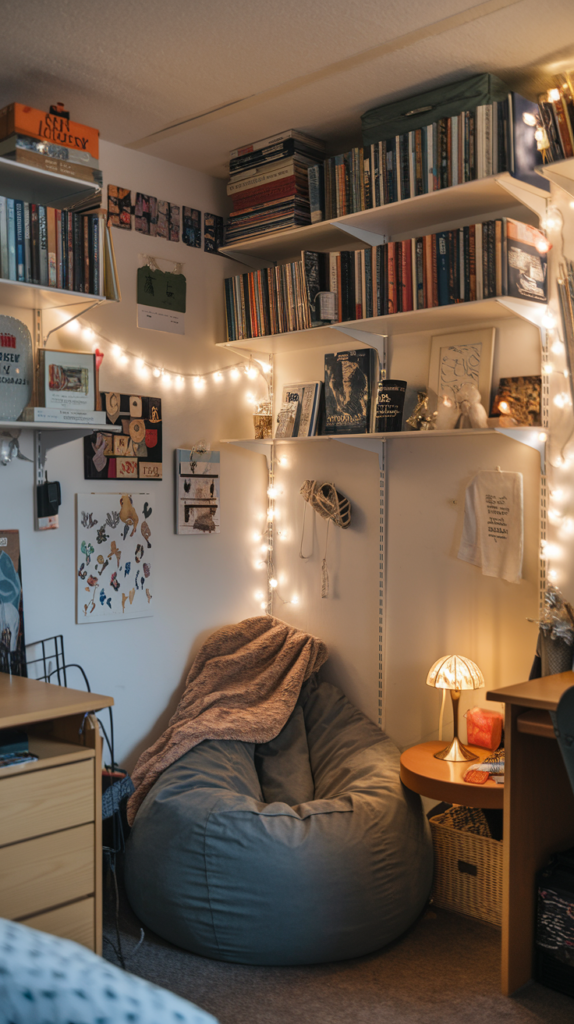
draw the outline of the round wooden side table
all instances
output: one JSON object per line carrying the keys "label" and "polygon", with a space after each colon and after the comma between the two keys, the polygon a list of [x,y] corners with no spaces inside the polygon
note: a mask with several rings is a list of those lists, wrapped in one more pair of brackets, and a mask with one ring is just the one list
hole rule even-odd
{"label": "round wooden side table", "polygon": [[484,784],[464,783],[464,775],[468,769],[489,758],[490,752],[482,748],[467,745],[472,752],[477,755],[477,759],[469,762],[450,762],[437,759],[433,755],[445,747],[445,741],[432,741],[416,745],[404,751],[400,759],[400,779],[406,787],[421,795],[449,803],[473,807],[503,809],[504,786],[490,780]]}

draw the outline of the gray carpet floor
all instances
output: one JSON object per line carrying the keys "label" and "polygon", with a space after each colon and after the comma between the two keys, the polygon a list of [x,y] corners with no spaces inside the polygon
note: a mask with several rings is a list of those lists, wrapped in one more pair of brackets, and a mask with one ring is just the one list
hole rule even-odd
{"label": "gray carpet floor", "polygon": [[[258,967],[230,964],[199,957],[172,945],[146,929],[144,942],[134,953],[140,934],[140,923],[129,907],[120,883],[120,933],[127,970],[188,999],[211,1013],[223,1024],[461,1024],[571,1024],[574,1020],[574,1000],[533,982],[509,1000],[499,992],[499,930],[454,914],[429,908],[406,935],[381,951],[358,959],[323,965],[292,967]],[[117,964],[116,954],[115,901],[112,886],[105,884],[104,957]]]}

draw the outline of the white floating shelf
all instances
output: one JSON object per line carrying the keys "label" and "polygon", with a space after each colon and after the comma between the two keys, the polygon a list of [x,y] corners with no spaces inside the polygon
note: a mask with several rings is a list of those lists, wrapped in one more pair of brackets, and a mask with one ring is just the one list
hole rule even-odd
{"label": "white floating shelf", "polygon": [[100,432],[109,432],[118,433],[122,430],[121,426],[102,424],[71,423],[53,422],[37,422],[19,421],[0,421],[0,430],[13,429],[29,431],[33,430],[45,432],[60,431],[72,431],[83,430],[87,433]]}
{"label": "white floating shelf", "polygon": [[[512,428],[497,427],[441,430],[415,431],[417,430],[362,434],[330,435],[316,435],[309,437],[277,438],[259,439],[248,438],[238,439],[221,439],[221,443],[234,444],[240,446],[249,444],[270,446],[274,444],[299,444],[322,441],[335,441],[358,440],[368,442],[372,441],[436,439],[446,437],[488,436],[497,433],[505,433],[525,443],[527,438],[540,444],[545,443],[547,431],[543,427],[521,426]],[[539,435],[544,434],[544,439]]]}
{"label": "white floating shelf", "polygon": [[558,186],[570,195],[574,195],[574,157],[544,165],[541,167],[537,168],[537,173]]}
{"label": "white floating shelf", "polygon": [[466,302],[340,323],[318,328],[223,343],[218,343],[219,347],[227,347],[244,351],[271,354],[334,345],[333,332],[348,333],[353,337],[353,331],[359,331],[366,335],[392,336],[421,332],[445,330],[465,326],[493,324],[502,319],[517,317],[529,322],[540,328],[547,309],[546,305],[526,300],[504,297],[500,297],[471,302]]}
{"label": "white floating shelf", "polygon": [[45,287],[22,282],[0,279],[0,306],[10,306],[31,309],[39,309],[62,308],[70,306],[82,306],[86,308],[97,303],[102,303],[106,301],[105,296],[101,296],[61,289]]}
{"label": "white floating shelf", "polygon": [[0,194],[6,197],[31,202],[58,207],[69,207],[91,196],[95,198],[101,191],[100,186],[92,183],[38,168],[34,168],[5,157],[0,157]]}
{"label": "white floating shelf", "polygon": [[257,439],[248,438],[242,439],[222,439],[221,443],[227,443],[263,454],[269,460],[271,446],[275,444],[292,445],[321,442],[337,442],[380,453],[383,444],[390,441],[432,439],[437,440],[447,437],[462,439],[469,436],[484,437],[503,434],[518,442],[538,451],[541,461],[542,472],[544,472],[545,448],[548,432],[542,427],[521,426],[512,428],[492,427],[481,429],[462,429],[419,431],[408,431],[361,434],[335,435],[318,435],[306,437]]}
{"label": "white floating shelf", "polygon": [[430,228],[453,226],[460,222],[509,215],[524,219],[524,209],[529,209],[537,218],[543,214],[548,192],[513,178],[508,172],[440,190],[434,192],[310,225],[247,238],[222,247],[219,253],[246,263],[251,259],[272,263],[300,257],[301,250],[326,251],[353,250],[395,239],[428,233]]}

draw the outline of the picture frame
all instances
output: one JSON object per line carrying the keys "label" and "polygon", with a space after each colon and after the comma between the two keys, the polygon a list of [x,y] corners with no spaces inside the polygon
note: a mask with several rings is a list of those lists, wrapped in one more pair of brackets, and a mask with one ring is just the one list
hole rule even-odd
{"label": "picture frame", "polygon": [[490,408],[490,401],[495,335],[495,327],[489,327],[478,330],[431,336],[428,387],[438,405],[445,395],[456,402],[456,395],[462,386],[469,383],[474,384],[480,392],[481,402],[485,409]]}
{"label": "picture frame", "polygon": [[208,536],[220,532],[220,452],[208,450],[200,453],[192,449],[175,449],[175,534],[180,535],[199,535]]}
{"label": "picture frame", "polygon": [[283,385],[281,409],[286,403],[298,401],[299,405],[294,430],[293,436],[305,437],[314,436],[317,430],[319,416],[322,381],[306,381],[304,382],[287,383]]}
{"label": "picture frame", "polygon": [[93,412],[96,408],[97,385],[96,358],[94,353],[86,353],[47,349],[39,349],[38,354],[38,392],[39,404],[47,409],[77,412]]}

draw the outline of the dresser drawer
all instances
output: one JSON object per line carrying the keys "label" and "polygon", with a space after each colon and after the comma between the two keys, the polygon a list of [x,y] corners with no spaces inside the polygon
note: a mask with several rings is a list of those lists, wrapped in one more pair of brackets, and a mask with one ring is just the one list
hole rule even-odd
{"label": "dresser drawer", "polygon": [[24,919],[22,923],[29,927],[80,943],[90,949],[94,951],[95,923],[95,901],[93,896],[44,913]]}
{"label": "dresser drawer", "polygon": [[59,905],[94,893],[94,824],[88,824],[0,848],[0,917],[16,919],[32,915]]}
{"label": "dresser drawer", "polygon": [[94,759],[89,759],[66,765],[0,778],[0,847],[12,843],[94,821]]}

